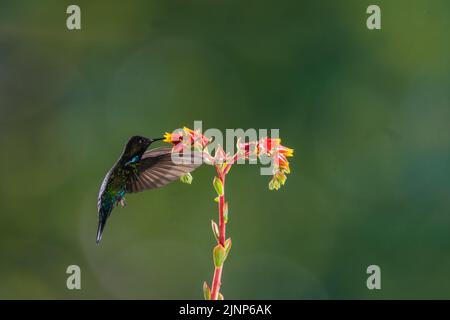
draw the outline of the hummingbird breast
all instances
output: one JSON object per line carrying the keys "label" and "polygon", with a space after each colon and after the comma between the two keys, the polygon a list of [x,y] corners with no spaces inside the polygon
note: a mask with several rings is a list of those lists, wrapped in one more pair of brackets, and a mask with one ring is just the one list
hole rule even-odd
{"label": "hummingbird breast", "polygon": [[127,176],[130,173],[126,169],[116,165],[107,173],[101,185],[98,196],[97,208],[99,214],[103,213],[104,214],[109,215],[113,208],[116,203],[125,196],[125,188]]}

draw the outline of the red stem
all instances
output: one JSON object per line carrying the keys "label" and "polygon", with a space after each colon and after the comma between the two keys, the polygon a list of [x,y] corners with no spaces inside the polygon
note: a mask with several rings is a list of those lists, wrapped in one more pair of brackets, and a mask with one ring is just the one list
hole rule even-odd
{"label": "red stem", "polygon": [[221,278],[223,267],[222,265],[221,267],[219,267],[215,268],[214,276],[212,286],[211,296],[211,300],[218,300],[218,298],[221,282]]}
{"label": "red stem", "polygon": [[[225,198],[224,193],[223,195],[219,197],[219,244],[222,244],[220,245],[225,246],[226,226],[226,225],[224,217],[224,212]],[[224,187],[224,178],[222,181]]]}
{"label": "red stem", "polygon": [[[219,173],[220,169],[217,169],[219,175],[219,179],[221,180],[223,187],[223,193],[219,197],[219,202],[218,206],[219,210],[219,241],[218,241],[220,245],[225,246],[226,229],[226,225],[224,217],[225,193],[225,174]],[[217,300],[219,296],[223,266],[223,265],[215,268],[211,291],[211,300]]]}

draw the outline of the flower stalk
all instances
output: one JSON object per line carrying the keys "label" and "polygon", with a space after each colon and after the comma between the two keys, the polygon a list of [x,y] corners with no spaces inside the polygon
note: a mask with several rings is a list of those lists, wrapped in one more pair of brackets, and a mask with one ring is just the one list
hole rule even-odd
{"label": "flower stalk", "polygon": [[[216,170],[220,174],[218,178],[220,180],[222,187],[221,193],[219,196],[218,211],[219,209],[219,236],[217,241],[219,246],[225,251],[226,226],[224,215],[225,199],[225,176],[227,175],[220,171],[220,167],[216,165]],[[213,277],[211,293],[211,300],[218,300],[220,291],[221,281],[223,266],[223,260],[222,263],[218,265],[215,265],[214,275]]]}
{"label": "flower stalk", "polygon": [[[252,141],[245,143],[241,143],[238,139],[237,148],[237,152],[231,156],[224,151],[222,147],[218,146],[213,156],[208,152],[207,145],[212,141],[198,132],[185,127],[181,130],[171,133],[164,134],[165,142],[173,144],[172,154],[187,153],[192,151],[200,153],[203,163],[209,164],[214,166],[217,174],[213,180],[213,186],[217,195],[215,199],[218,203],[219,218],[218,223],[211,221],[212,230],[217,243],[213,250],[214,273],[210,289],[206,282],[203,283],[203,291],[205,300],[223,300],[223,296],[220,291],[223,271],[223,265],[231,249],[231,238],[226,239],[226,225],[229,219],[228,212],[228,204],[225,197],[225,179],[232,166],[242,159],[247,160],[254,156],[260,159],[263,155],[272,158],[272,178],[268,185],[270,190],[279,190],[285,183],[287,178],[286,175],[290,173],[289,162],[287,158],[293,156],[293,150],[282,145],[280,139],[270,138],[264,138],[258,141]],[[181,181],[191,184],[193,177],[189,175],[182,178]]]}

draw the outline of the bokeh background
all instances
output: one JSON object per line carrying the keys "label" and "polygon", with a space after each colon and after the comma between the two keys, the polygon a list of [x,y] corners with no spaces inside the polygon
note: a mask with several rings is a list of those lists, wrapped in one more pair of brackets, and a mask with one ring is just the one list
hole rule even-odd
{"label": "bokeh background", "polygon": [[[230,217],[227,234],[233,238],[233,249],[225,265],[222,290],[225,298],[324,299],[450,298],[450,96],[450,4],[447,0],[345,1],[116,1],[1,1],[0,13],[0,299],[115,299],[202,299],[202,281],[211,281],[213,269],[211,253],[214,242],[209,223],[217,214],[211,180],[215,172],[210,166],[196,170],[192,186],[176,183],[157,190],[127,197],[128,207],[114,210],[100,247],[95,245],[97,192],[104,175],[118,157],[127,138],[135,133],[152,137],[201,119],[205,128],[279,128],[284,143],[296,150],[286,187],[275,193],[267,189],[268,176],[260,176],[258,166],[234,167],[227,182]],[[369,31],[366,27],[366,6],[377,3],[382,9],[382,31]],[[77,3],[82,9],[82,31],[66,30],[67,5]],[[82,290],[69,291],[66,287],[66,268],[73,263],[82,269]],[[381,267],[382,290],[369,291],[366,287],[366,268],[373,263]]]}

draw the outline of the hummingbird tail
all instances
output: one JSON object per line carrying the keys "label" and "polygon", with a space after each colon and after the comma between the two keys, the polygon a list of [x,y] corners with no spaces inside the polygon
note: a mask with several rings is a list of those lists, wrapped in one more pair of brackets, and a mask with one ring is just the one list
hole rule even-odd
{"label": "hummingbird tail", "polygon": [[100,219],[98,224],[98,228],[97,233],[96,243],[99,244],[99,241],[100,243],[102,237],[103,231],[106,221],[105,219]]}

